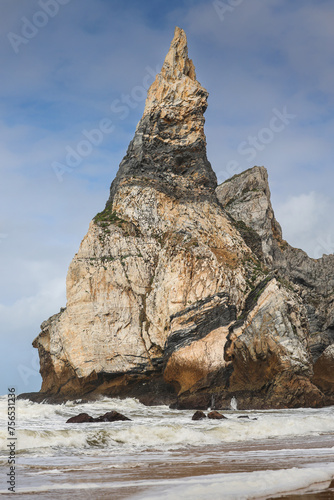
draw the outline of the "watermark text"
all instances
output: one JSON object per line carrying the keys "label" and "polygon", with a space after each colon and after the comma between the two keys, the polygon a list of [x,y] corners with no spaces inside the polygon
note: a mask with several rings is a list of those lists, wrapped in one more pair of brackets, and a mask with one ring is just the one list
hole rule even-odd
{"label": "watermark text", "polygon": [[15,388],[8,388],[8,414],[7,433],[8,463],[8,469],[7,477],[8,491],[15,493],[16,483],[16,442],[17,438],[16,435],[16,397]]}

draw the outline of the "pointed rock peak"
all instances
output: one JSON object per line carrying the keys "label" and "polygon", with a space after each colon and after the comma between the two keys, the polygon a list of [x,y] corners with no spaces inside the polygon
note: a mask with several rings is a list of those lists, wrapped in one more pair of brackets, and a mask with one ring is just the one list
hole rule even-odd
{"label": "pointed rock peak", "polygon": [[112,184],[109,205],[122,185],[139,184],[152,185],[156,189],[175,197],[193,199],[202,197],[216,199],[214,191],[217,184],[217,179],[206,156],[206,140],[204,132],[204,113],[207,107],[208,93],[196,79],[194,64],[188,57],[187,39],[183,30],[177,27],[170,47],[161,70],[156,76],[155,80],[149,88],[143,115],[137,126],[134,138],[131,142],[115,179]]}
{"label": "pointed rock peak", "polygon": [[188,53],[187,40],[185,32],[180,28],[176,26],[173,39],[169,50],[167,54],[160,74],[166,79],[179,79],[183,76],[188,76],[191,80],[196,80],[195,66],[190,58],[189,60]]}
{"label": "pointed rock peak", "polygon": [[[150,115],[156,121],[158,116],[163,120],[164,136],[161,140],[171,140],[178,143],[184,139],[188,142],[194,142],[199,139],[205,142],[204,127],[204,119],[203,115],[207,107],[207,101],[208,93],[197,80],[193,61],[189,60],[186,33],[176,26],[174,36],[160,72],[153,83],[149,88],[143,116]],[[177,135],[175,126],[179,128]]]}

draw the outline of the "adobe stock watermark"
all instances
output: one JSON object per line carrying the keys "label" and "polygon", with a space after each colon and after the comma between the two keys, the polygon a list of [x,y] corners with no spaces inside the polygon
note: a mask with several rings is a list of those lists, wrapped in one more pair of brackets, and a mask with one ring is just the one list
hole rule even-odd
{"label": "adobe stock watermark", "polygon": [[[238,154],[244,157],[247,162],[253,162],[257,156],[258,153],[263,151],[274,139],[277,134],[282,132],[291,122],[298,115],[288,113],[286,105],[281,112],[278,108],[273,108],[272,113],[272,117],[270,118],[268,126],[260,129],[256,135],[249,135],[246,140],[242,141],[238,146],[237,150]],[[231,160],[226,165],[225,170],[224,170],[218,174],[219,180],[220,183],[234,175],[241,172],[243,164],[236,160]]]}
{"label": "adobe stock watermark", "polygon": [[50,19],[55,17],[58,13],[61,6],[67,5],[72,0],[39,0],[38,3],[40,9],[35,12],[29,20],[26,16],[21,18],[21,23],[20,34],[11,31],[6,35],[15,53],[18,54],[20,50],[21,45],[27,45],[32,39],[36,37],[40,30],[48,24]]}
{"label": "adobe stock watermark", "polygon": [[0,242],[8,237],[8,234],[2,233],[0,233]]}
{"label": "adobe stock watermark", "polygon": [[228,0],[224,1],[220,0],[214,0],[212,4],[220,20],[223,21],[225,20],[225,15],[228,13],[232,13],[235,9],[237,7],[242,4],[245,0]]}
{"label": "adobe stock watermark", "polygon": [[[67,145],[65,148],[65,156],[63,162],[53,161],[51,165],[59,182],[63,182],[64,174],[73,172],[93,151],[97,147],[101,146],[106,136],[111,134],[115,130],[115,126],[112,120],[108,117],[104,117],[100,121],[97,126],[90,130],[84,129],[81,132],[82,138],[73,146]],[[119,99],[115,99],[110,106],[111,112],[121,120],[125,120],[133,109],[137,108],[139,104],[146,99],[147,91],[149,87],[154,80],[157,72],[159,72],[159,67],[155,70],[147,65],[145,75],[142,81],[142,85],[134,86],[129,94],[122,94]]]}

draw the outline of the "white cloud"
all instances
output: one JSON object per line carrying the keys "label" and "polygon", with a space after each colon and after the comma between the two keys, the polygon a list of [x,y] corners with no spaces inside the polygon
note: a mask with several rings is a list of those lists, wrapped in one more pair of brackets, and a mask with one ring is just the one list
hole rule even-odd
{"label": "white cloud", "polygon": [[8,384],[16,387],[17,392],[25,392],[33,390],[38,391],[41,383],[37,350],[32,348],[31,343],[40,331],[40,324],[51,315],[59,311],[60,307],[65,305],[65,275],[48,280],[44,274],[43,265],[36,263],[34,277],[30,276],[30,280],[37,279],[44,284],[37,287],[36,295],[22,296],[17,292],[19,298],[8,304],[0,304],[0,308],[3,361],[0,366],[0,377],[3,385],[0,389],[4,392]]}
{"label": "white cloud", "polygon": [[333,203],[330,199],[326,199],[318,193],[313,191],[306,194],[304,193],[298,196],[293,196],[287,199],[284,203],[280,204],[275,207],[275,213],[277,220],[281,223],[283,230],[283,237],[293,246],[304,249],[311,257],[317,258],[321,257],[323,253],[334,253],[334,234],[332,222],[332,216],[334,207]]}
{"label": "white cloud", "polygon": [[[0,304],[0,315],[2,319],[2,326],[8,335],[14,333],[16,338],[20,337],[24,339],[26,330],[35,328],[36,332],[36,337],[39,332],[39,325],[51,315],[59,311],[59,308],[66,306],[65,287],[65,275],[48,280],[44,280],[43,286],[39,286],[36,294],[32,296],[23,296],[19,298],[14,302],[8,305]],[[42,280],[38,275],[38,270],[41,273],[41,267],[37,265],[36,278]]]}

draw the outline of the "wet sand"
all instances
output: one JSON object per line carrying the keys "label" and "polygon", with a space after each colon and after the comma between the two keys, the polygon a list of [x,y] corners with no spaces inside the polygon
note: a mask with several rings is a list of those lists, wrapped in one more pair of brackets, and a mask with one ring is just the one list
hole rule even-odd
{"label": "wet sand", "polygon": [[311,500],[334,500],[334,481],[333,479],[328,488],[326,488],[323,490],[310,491],[308,492],[306,491],[302,493],[291,494],[283,496],[278,496],[270,497],[270,500],[304,500],[302,499]]}
{"label": "wet sand", "polygon": [[[224,445],[197,449],[187,449],[167,452],[163,460],[159,451],[147,450],[143,453],[135,453],[131,456],[103,457],[92,457],[89,463],[74,457],[72,464],[65,464],[48,463],[48,460],[35,460],[34,465],[23,459],[19,465],[18,484],[22,481],[26,491],[15,493],[22,499],[38,498],[48,500],[53,498],[91,500],[92,498],[120,500],[128,499],[136,495],[154,491],[157,488],[169,488],[165,484],[166,480],[173,480],[217,474],[246,473],[257,471],[289,469],[295,467],[299,468],[314,463],[318,466],[333,461],[333,450],[325,435],[306,439],[301,437],[285,440],[262,441]],[[321,486],[327,490],[312,491],[292,494],[258,498],[294,500],[305,498],[309,500],[318,499],[334,500],[334,482]],[[44,485],[44,491],[38,491],[40,486]],[[49,491],[45,491],[45,485],[49,485]]]}

